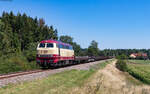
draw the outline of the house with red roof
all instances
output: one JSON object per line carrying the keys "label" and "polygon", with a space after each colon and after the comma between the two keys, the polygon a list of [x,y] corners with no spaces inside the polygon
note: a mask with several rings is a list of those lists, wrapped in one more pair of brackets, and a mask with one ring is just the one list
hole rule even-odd
{"label": "house with red roof", "polygon": [[140,57],[147,58],[148,57],[147,53],[132,53],[130,56],[130,58],[136,58]]}

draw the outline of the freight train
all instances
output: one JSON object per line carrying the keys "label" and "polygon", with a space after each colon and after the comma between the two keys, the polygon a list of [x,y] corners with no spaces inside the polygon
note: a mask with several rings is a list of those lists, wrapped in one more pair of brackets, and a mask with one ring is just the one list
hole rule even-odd
{"label": "freight train", "polygon": [[64,43],[60,41],[52,40],[44,40],[40,42],[37,47],[37,53],[36,60],[37,64],[43,67],[58,67],[62,66],[75,64],[94,61],[108,59],[111,57],[107,57],[99,56],[98,57],[92,56],[93,57],[85,56],[76,56],[74,55],[74,51],[72,45],[68,44],[69,43]]}

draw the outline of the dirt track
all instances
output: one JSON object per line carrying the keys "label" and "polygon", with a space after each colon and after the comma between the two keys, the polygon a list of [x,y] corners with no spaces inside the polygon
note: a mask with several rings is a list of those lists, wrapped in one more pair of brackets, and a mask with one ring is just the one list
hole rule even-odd
{"label": "dirt track", "polygon": [[78,93],[83,94],[150,94],[150,86],[144,85],[140,82],[135,79],[128,74],[126,73],[124,73],[118,70],[115,66],[116,61],[114,61],[114,62],[108,65],[103,69],[98,71],[94,76],[90,78],[88,82],[82,87],[81,88],[77,88],[73,89],[73,94],[80,94]]}

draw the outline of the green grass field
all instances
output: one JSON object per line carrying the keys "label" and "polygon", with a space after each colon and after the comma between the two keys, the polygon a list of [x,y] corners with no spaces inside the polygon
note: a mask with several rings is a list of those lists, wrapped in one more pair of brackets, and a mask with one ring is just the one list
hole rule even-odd
{"label": "green grass field", "polygon": [[66,71],[52,75],[46,78],[41,79],[30,82],[26,82],[15,85],[13,84],[0,88],[0,94],[71,94],[68,92],[70,92],[69,90],[75,87],[79,87],[85,84],[87,80],[87,79],[93,75],[98,70],[105,67],[108,64],[113,61],[105,61],[107,62],[100,63],[90,68],[92,69],[88,70],[76,70]]}
{"label": "green grass field", "polygon": [[144,60],[146,61],[142,60],[129,60],[130,63],[128,63],[128,70],[129,74],[130,74],[144,83],[149,84],[150,84],[150,60]]}
{"label": "green grass field", "polygon": [[133,63],[144,64],[150,64],[150,60],[130,60],[128,61],[132,63],[133,61]]}

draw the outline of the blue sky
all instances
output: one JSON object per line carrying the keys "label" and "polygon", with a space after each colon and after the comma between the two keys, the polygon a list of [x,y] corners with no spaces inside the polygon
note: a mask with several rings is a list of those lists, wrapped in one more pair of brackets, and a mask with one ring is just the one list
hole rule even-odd
{"label": "blue sky", "polygon": [[99,48],[102,49],[109,48],[113,49],[122,48],[150,48],[150,41],[149,43],[150,37],[150,0],[21,0],[3,1],[4,0],[0,1],[0,16],[4,10],[8,12],[12,11],[15,13],[19,12],[24,13],[24,12],[29,16],[41,18],[45,19],[46,24],[51,25],[58,29],[59,35],[68,35],[72,36],[77,43],[81,45],[81,47],[85,48],[89,46],[89,45],[92,40],[96,40],[99,44]]}

